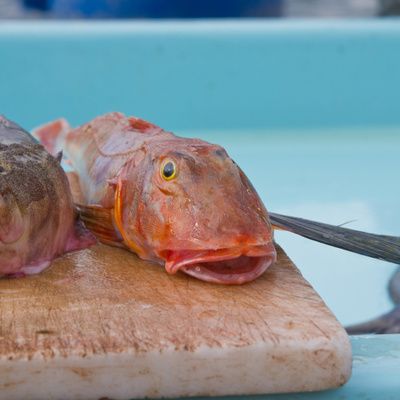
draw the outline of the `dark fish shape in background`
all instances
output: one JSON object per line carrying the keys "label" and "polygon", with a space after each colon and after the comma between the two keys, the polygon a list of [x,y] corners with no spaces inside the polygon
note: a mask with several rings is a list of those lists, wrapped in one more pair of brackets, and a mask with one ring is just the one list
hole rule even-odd
{"label": "dark fish shape in background", "polygon": [[391,298],[395,305],[393,310],[374,319],[366,322],[347,327],[346,329],[349,335],[372,334],[387,334],[400,333],[400,267],[394,274],[389,283],[389,293]]}
{"label": "dark fish shape in background", "polygon": [[267,212],[254,188],[241,170],[222,147],[196,139],[181,138],[139,118],[127,117],[120,113],[111,113],[96,118],[92,121],[75,129],[70,128],[66,120],[57,120],[38,128],[35,133],[48,150],[54,154],[62,149],[77,173],[84,198],[84,204],[77,205],[83,220],[102,242],[130,249],[142,258],[164,264],[168,273],[175,273],[179,270],[203,280],[226,284],[239,284],[254,280],[263,273],[276,257],[273,241],[273,228],[286,230],[329,245],[391,262],[400,263],[400,239],[388,236],[376,235],[307,220]]}
{"label": "dark fish shape in background", "polygon": [[84,248],[89,246],[95,242],[93,237],[77,220],[75,213],[68,181],[58,159],[49,154],[30,134],[14,123],[0,115],[0,276],[21,276],[35,274],[48,267],[53,259],[67,252]]}

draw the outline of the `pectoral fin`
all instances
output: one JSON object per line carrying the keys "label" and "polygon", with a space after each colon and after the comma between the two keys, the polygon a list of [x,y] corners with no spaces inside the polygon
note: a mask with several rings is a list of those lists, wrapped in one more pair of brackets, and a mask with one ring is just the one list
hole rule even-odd
{"label": "pectoral fin", "polygon": [[122,239],[114,226],[112,214],[113,214],[113,209],[107,209],[97,205],[90,205],[76,204],[76,208],[81,219],[87,228],[103,243],[120,247],[125,247]]}
{"label": "pectoral fin", "polygon": [[274,213],[269,213],[270,220],[274,228],[289,231],[307,238],[316,241],[356,253],[394,263],[400,264],[400,237],[373,234],[331,225],[299,218],[282,215]]}

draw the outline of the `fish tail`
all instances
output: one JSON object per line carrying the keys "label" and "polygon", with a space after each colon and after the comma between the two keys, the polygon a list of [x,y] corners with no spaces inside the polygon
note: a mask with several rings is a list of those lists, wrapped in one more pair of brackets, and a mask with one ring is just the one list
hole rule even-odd
{"label": "fish tail", "polygon": [[56,156],[62,150],[61,145],[61,140],[71,129],[69,123],[65,119],[61,118],[40,126],[32,130],[32,135],[37,139],[38,139],[48,152],[54,156]]}
{"label": "fish tail", "polygon": [[366,322],[346,327],[346,331],[351,335],[362,334],[370,334],[374,333],[378,334],[393,333],[400,333],[400,266],[395,272],[389,281],[388,288],[390,296],[396,307],[391,311],[376,318]]}
{"label": "fish tail", "polygon": [[353,325],[345,328],[349,335],[372,334],[385,334],[400,333],[400,305],[397,305],[393,310],[379,317],[364,323]]}
{"label": "fish tail", "polygon": [[315,241],[356,253],[397,264],[400,264],[400,237],[373,234],[318,222],[308,220],[300,218],[287,216],[274,213],[270,213],[270,219],[274,228],[289,231]]}

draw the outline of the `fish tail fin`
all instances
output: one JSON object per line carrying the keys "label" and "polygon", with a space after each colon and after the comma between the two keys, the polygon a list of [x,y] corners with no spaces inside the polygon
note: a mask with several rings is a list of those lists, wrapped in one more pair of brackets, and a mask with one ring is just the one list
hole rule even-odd
{"label": "fish tail fin", "polygon": [[282,215],[274,213],[270,213],[270,219],[274,228],[289,231],[315,241],[356,253],[394,263],[400,264],[400,237],[373,234],[318,222],[308,220],[300,218]]}
{"label": "fish tail fin", "polygon": [[71,130],[69,123],[65,119],[61,118],[40,126],[32,130],[32,134],[45,148],[48,152],[54,156],[58,156],[56,155],[63,149],[59,148],[60,144],[60,139],[67,133]]}

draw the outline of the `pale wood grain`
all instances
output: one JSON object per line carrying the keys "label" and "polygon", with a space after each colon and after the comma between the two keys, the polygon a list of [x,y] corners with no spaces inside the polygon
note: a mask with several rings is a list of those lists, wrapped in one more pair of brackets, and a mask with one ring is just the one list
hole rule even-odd
{"label": "pale wood grain", "polygon": [[238,347],[265,341],[280,342],[283,332],[285,340],[295,339],[308,340],[316,336],[324,336],[328,340],[340,327],[310,286],[304,281],[285,255],[280,251],[280,262],[255,282],[239,287],[230,287],[204,283],[181,274],[170,276],[160,266],[144,262],[126,251],[99,245],[91,249],[67,255],[54,263],[53,267],[40,275],[21,279],[0,280],[0,292],[2,299],[0,306],[1,330],[0,355],[14,358],[31,357],[36,351],[50,357],[55,349],[66,355],[75,354],[81,356],[96,353],[125,351],[128,346],[142,352],[172,346],[193,351],[199,345],[218,346],[224,345]]}
{"label": "pale wood grain", "polygon": [[[241,353],[238,369],[250,362],[246,350],[256,348],[270,361],[258,372],[260,381],[274,379],[268,372],[276,370],[270,366],[276,363],[286,373],[297,371],[299,381],[272,386],[279,389],[272,391],[320,389],[344,384],[350,373],[350,353],[346,334],[322,301],[280,248],[279,261],[255,282],[238,287],[220,286],[199,281],[182,274],[169,277],[161,266],[141,261],[135,255],[121,249],[98,245],[90,249],[69,254],[56,261],[51,268],[39,275],[20,279],[0,279],[0,375],[1,399],[11,374],[4,374],[5,369],[12,371],[29,367],[29,360],[33,361],[38,374],[49,365],[57,366],[57,360],[70,358],[78,360],[72,367],[77,372],[84,360],[93,356],[102,357],[131,354],[133,359],[148,354],[183,353],[186,360],[192,354],[195,359],[205,347],[221,358],[221,349]],[[315,376],[318,381],[305,385],[301,376],[308,373]],[[172,394],[208,394],[207,385],[203,389],[180,393],[179,389]],[[185,378],[196,380],[198,375],[194,371]],[[266,385],[259,388],[243,390],[258,393]],[[76,380],[85,378],[75,373]],[[226,393],[231,393],[230,388],[226,388]]]}

